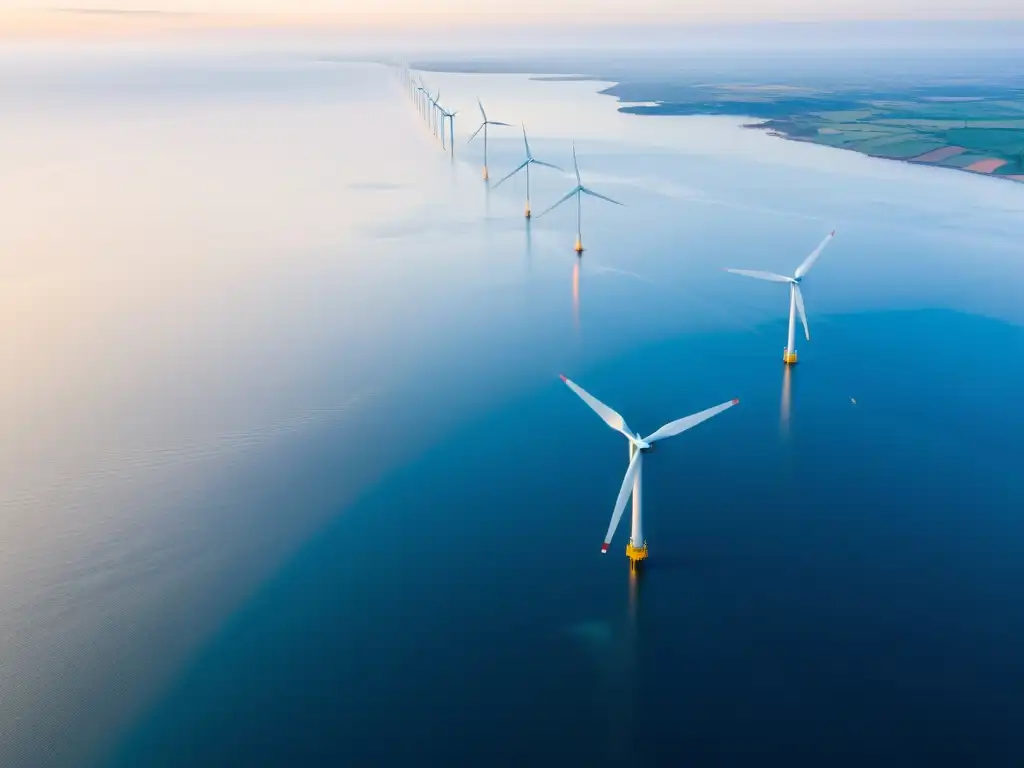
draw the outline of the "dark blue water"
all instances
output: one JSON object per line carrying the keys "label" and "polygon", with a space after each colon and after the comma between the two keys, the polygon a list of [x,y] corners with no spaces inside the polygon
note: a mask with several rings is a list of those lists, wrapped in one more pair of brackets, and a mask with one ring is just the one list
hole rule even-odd
{"label": "dark blue water", "polygon": [[[337,763],[358,765],[690,762],[733,765],[766,760],[800,764],[1001,763],[1017,758],[1024,613],[1016,594],[1021,575],[1021,409],[1007,406],[1023,382],[1024,332],[1001,324],[941,310],[837,317],[821,333],[815,361],[787,371],[750,336],[710,335],[643,347],[585,372],[590,389],[616,404],[641,431],[675,400],[691,411],[712,402],[728,379],[742,406],[678,439],[659,445],[644,476],[651,558],[632,598],[621,536],[609,557],[598,555],[599,540],[627,457],[624,444],[554,379],[482,417],[383,480],[310,543],[225,627],[126,746],[116,764]],[[949,360],[954,348],[971,348],[971,360]],[[788,386],[788,420],[782,418],[783,386]]]}
{"label": "dark blue water", "polygon": [[[570,207],[525,226],[521,181],[485,194],[466,116],[454,165],[440,154],[382,69],[203,60],[162,90],[159,60],[133,81],[110,64],[18,91],[5,160],[12,169],[11,225],[0,237],[7,322],[0,331],[0,355],[14,371],[0,390],[10,425],[0,442],[1,509],[10,523],[0,554],[0,761],[16,765],[462,765],[583,764],[1012,765],[1021,761],[1024,612],[1017,594],[1022,572],[1024,321],[1019,254],[1024,187],[775,140],[721,121],[649,119],[623,115],[590,84],[436,75],[453,106],[468,114],[482,91],[496,119],[526,119],[536,155],[566,165],[576,138],[584,181],[627,207],[584,207],[585,256],[577,261]],[[652,555],[640,577],[629,576],[623,523],[608,555],[598,554],[628,457],[626,444],[557,379],[562,372],[618,410],[639,433],[737,396],[741,405],[657,447],[644,464],[645,527]],[[840,233],[803,285],[813,341],[798,340],[800,364],[784,368],[786,290],[722,273],[722,266],[791,271],[833,226]],[[523,147],[516,135],[492,139],[492,174],[516,166]],[[535,210],[565,194],[574,178],[534,174]],[[26,93],[87,95],[68,105]]]}

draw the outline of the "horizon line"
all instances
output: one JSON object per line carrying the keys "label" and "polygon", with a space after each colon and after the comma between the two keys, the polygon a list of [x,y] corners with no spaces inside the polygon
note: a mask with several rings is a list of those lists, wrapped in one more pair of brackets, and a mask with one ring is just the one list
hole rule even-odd
{"label": "horizon line", "polygon": [[1024,22],[1024,7],[1018,15],[971,16],[960,14],[922,18],[906,14],[789,14],[768,18],[756,18],[733,12],[687,13],[631,13],[609,12],[591,14],[583,19],[512,10],[498,14],[460,13],[441,11],[404,14],[398,19],[393,13],[296,11],[284,13],[263,12],[167,11],[156,9],[80,8],[72,6],[56,6],[48,9],[0,11],[0,41],[36,41],[145,36],[152,33],[178,35],[191,32],[302,32],[337,33],[365,31],[397,32],[424,29],[483,29],[513,25],[520,27],[557,29],[569,26],[590,31],[613,27],[625,30],[641,30],[647,27],[794,27],[859,25],[915,25],[923,27],[942,25],[1016,24]]}

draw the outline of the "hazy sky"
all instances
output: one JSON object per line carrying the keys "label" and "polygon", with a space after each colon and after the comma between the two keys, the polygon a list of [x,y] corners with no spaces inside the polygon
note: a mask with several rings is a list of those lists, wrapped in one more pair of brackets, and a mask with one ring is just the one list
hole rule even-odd
{"label": "hazy sky", "polygon": [[1024,2],[1020,0],[855,0],[629,0],[628,4],[620,0],[0,0],[0,10],[37,10],[65,8],[231,13],[244,12],[284,14],[319,13],[352,15],[367,14],[386,14],[398,21],[406,14],[452,14],[477,17],[527,13],[553,18],[570,16],[642,14],[662,15],[678,18],[707,18],[725,16],[741,19],[826,18],[887,18],[898,17],[925,18],[1024,18]]}
{"label": "hazy sky", "polygon": [[321,33],[361,34],[368,24],[377,29],[413,28],[437,21],[446,30],[456,25],[528,23],[532,26],[550,24],[554,35],[557,25],[571,20],[573,24],[621,31],[624,24],[707,23],[730,22],[741,24],[769,21],[921,20],[1024,20],[1024,0],[0,0],[0,42],[31,40],[124,39],[187,35],[202,30],[236,30],[252,28],[268,31],[299,27]]}

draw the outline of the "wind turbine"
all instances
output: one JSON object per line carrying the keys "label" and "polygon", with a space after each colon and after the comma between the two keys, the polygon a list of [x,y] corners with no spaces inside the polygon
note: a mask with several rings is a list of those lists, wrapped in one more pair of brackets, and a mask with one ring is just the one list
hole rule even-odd
{"label": "wind turbine", "polygon": [[429,131],[430,128],[430,103],[431,99],[430,94],[426,87],[425,83],[421,80],[418,88],[420,95],[420,109],[423,120],[427,125]]}
{"label": "wind turbine", "polygon": [[447,118],[449,122],[450,134],[450,147],[452,158],[454,160],[454,118],[458,113],[458,111],[449,112],[444,108],[439,106],[442,117],[441,131],[442,147],[444,150],[444,119]]}
{"label": "wind turbine", "polygon": [[795,346],[795,316],[798,311],[805,331],[806,338],[809,342],[810,337],[800,285],[803,279],[813,266],[825,248],[836,234],[834,229],[805,260],[795,271],[793,277],[789,277],[769,272],[728,268],[726,271],[762,280],[785,283],[790,285],[790,303],[787,345],[784,351],[783,361],[787,364],[794,364],[798,361]]}
{"label": "wind turbine", "polygon": [[440,90],[438,89],[437,94],[430,99],[433,108],[431,114],[432,119],[431,122],[435,137],[438,137],[438,121],[440,105],[438,101],[441,94]]}
{"label": "wind turbine", "polygon": [[545,215],[574,196],[577,198],[577,237],[574,249],[580,256],[584,250],[582,243],[581,228],[581,201],[583,193],[621,206],[624,204],[600,194],[582,185],[575,149],[575,145],[573,142],[573,155],[575,172],[577,180],[577,186],[562,198],[538,216],[538,218]]}
{"label": "wind turbine", "polygon": [[502,122],[488,120],[486,113],[479,98],[478,99],[478,104],[483,120],[483,121],[476,131],[471,135],[467,143],[470,143],[482,130],[484,135],[484,158],[483,177],[485,181],[489,179],[489,175],[487,159],[488,134],[487,129],[488,125],[511,127],[510,124]]}
{"label": "wind turbine", "polygon": [[426,94],[426,90],[420,83],[416,88],[417,97],[416,100],[417,106],[421,116],[424,120],[426,117],[424,109],[424,98]]}
{"label": "wind turbine", "polygon": [[668,423],[644,439],[630,430],[622,416],[598,400],[562,374],[561,379],[572,390],[613,429],[622,433],[629,440],[630,461],[619,492],[608,529],[601,550],[602,554],[607,553],[611,541],[630,495],[633,499],[631,536],[626,551],[631,570],[635,570],[638,563],[648,557],[648,547],[643,535],[642,520],[642,454],[649,452],[657,441],[682,433],[737,404],[740,400],[734,399],[700,412]]}
{"label": "wind turbine", "polygon": [[526,197],[525,216],[528,220],[531,216],[530,193],[530,176],[529,167],[534,164],[561,171],[562,169],[552,164],[538,160],[533,156],[526,136],[525,125],[523,125],[523,135],[526,154],[526,160],[510,173],[502,179],[495,186],[495,190],[499,187],[506,181],[524,169],[526,170]]}

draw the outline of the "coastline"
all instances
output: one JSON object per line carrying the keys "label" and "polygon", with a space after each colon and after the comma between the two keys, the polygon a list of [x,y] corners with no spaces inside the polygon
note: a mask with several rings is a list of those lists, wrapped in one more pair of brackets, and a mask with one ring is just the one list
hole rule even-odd
{"label": "coastline", "polygon": [[415,69],[458,73],[523,74],[538,82],[591,81],[603,84],[596,93],[617,99],[619,113],[643,116],[728,116],[745,122],[742,127],[764,131],[777,138],[847,150],[874,158],[963,171],[972,175],[1024,183],[1024,75],[1014,75],[1019,68],[997,66],[995,61],[985,62],[968,78],[956,70],[900,73],[899,61],[875,61],[871,72],[864,74],[808,59],[799,64],[775,61],[730,70],[721,60],[691,60],[672,73],[651,62],[608,64],[595,60],[498,59],[470,61],[434,60],[412,64]]}
{"label": "coastline", "polygon": [[806,137],[792,136],[771,125],[771,120],[752,123],[744,123],[741,127],[745,129],[759,130],[770,136],[784,140],[829,147],[845,151],[849,151],[869,157],[894,162],[899,162],[917,166],[936,167],[954,171],[958,171],[981,177],[1004,180],[1014,183],[1024,183],[1024,174],[993,174],[961,167],[939,165],[935,163],[919,160],[915,158],[902,158],[864,152],[856,149],[841,147],[835,147],[829,144],[815,141],[811,138]]}
{"label": "coastline", "polygon": [[[821,92],[793,95],[788,86],[699,86],[713,97],[709,100],[639,105],[621,91],[630,89],[621,83],[600,92],[618,98],[620,112],[627,114],[670,116],[730,116],[745,120],[741,127],[758,130],[777,138],[856,152],[865,156],[923,166],[939,167],[1017,183],[1024,183],[1024,101],[1014,91],[989,93],[985,98],[926,97],[917,92],[900,93],[897,101],[862,93],[849,97],[828,93],[829,102],[820,110]],[[752,106],[751,114],[744,114],[746,106]]]}

